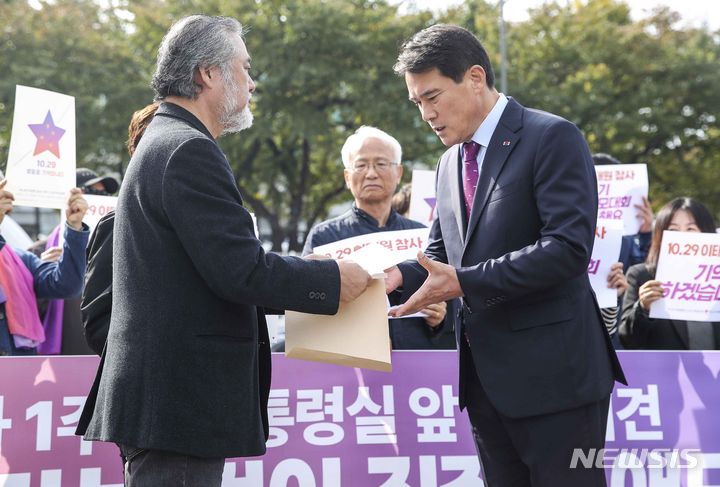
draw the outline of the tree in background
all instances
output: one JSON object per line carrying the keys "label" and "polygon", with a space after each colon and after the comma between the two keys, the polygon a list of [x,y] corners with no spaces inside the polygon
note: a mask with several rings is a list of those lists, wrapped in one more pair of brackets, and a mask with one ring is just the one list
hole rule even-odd
{"label": "tree in background", "polygon": [[[160,39],[174,20],[194,12],[234,16],[250,29],[247,38],[258,88],[253,100],[254,128],[220,139],[247,205],[269,227],[272,249],[300,251],[306,228],[325,218],[331,205],[347,200],[339,153],[344,139],[362,124],[374,125],[396,136],[403,146],[405,162],[432,167],[444,149],[408,100],[404,82],[391,71],[401,42],[419,29],[439,21],[458,23],[474,31],[488,47],[499,78],[498,8],[495,1],[471,0],[440,14],[420,11],[402,12],[384,0],[256,0],[250,3],[226,0],[116,1],[110,10],[90,0],[58,0],[33,10],[24,0],[0,2],[0,69],[0,166],[6,161],[10,135],[15,83],[63,92],[77,97],[78,164],[117,171],[126,157],[123,146],[131,113],[151,101],[149,84]],[[533,11],[528,21],[506,25],[509,64],[507,93],[528,106],[558,113],[580,125],[593,151],[609,152],[625,162],[649,164],[651,196],[658,206],[677,195],[697,196],[720,217],[720,134],[716,124],[720,109],[720,41],[717,34],[703,29],[678,28],[677,15],[665,9],[640,22],[631,20],[627,4],[614,0],[591,0],[564,5],[550,3]]]}
{"label": "tree in background", "polygon": [[0,70],[4,74],[0,78],[0,166],[5,167],[8,155],[15,96],[15,85],[19,84],[68,94],[76,98],[76,122],[78,166],[89,166],[105,171],[121,172],[121,161],[127,160],[124,145],[129,119],[133,112],[151,100],[146,64],[139,63],[128,42],[127,24],[91,0],[61,1],[41,4],[42,8],[32,8],[27,1],[11,0],[0,4]]}
{"label": "tree in background", "polygon": [[[575,122],[584,132],[592,151],[611,153],[625,163],[648,163],[651,196],[657,209],[675,196],[688,195],[696,197],[710,206],[716,216],[720,215],[720,132],[716,123],[720,113],[720,45],[717,33],[695,28],[677,29],[679,16],[666,8],[659,9],[642,21],[632,22],[627,4],[612,0],[593,0],[567,5],[549,4],[532,11],[529,21],[508,25],[509,92],[524,104],[559,114]],[[488,18],[477,12],[475,23],[477,30],[487,30]],[[487,43],[494,49],[495,37]]]}

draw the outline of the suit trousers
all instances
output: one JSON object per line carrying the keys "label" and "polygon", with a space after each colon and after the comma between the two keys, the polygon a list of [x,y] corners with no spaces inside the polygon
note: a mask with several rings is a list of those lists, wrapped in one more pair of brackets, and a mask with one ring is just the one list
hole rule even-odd
{"label": "suit trousers", "polygon": [[566,411],[523,418],[509,418],[497,411],[488,398],[478,377],[467,342],[462,340],[466,382],[465,387],[466,405],[487,487],[593,487],[606,485],[605,472],[600,468],[585,468],[579,463],[575,469],[569,469],[574,448],[582,448],[585,456],[590,448],[600,449],[604,447],[610,396],[599,401]]}
{"label": "suit trousers", "polygon": [[193,487],[220,487],[222,482],[222,475],[225,462],[225,458],[203,458],[167,451],[143,449],[119,444],[124,464],[124,487],[174,487],[178,486]]}

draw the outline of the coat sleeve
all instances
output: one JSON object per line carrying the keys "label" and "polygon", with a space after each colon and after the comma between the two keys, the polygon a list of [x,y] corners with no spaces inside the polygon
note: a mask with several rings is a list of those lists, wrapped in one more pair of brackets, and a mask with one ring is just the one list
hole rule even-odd
{"label": "coat sleeve", "polygon": [[198,272],[213,292],[229,301],[278,309],[286,309],[319,314],[334,314],[339,306],[340,278],[338,266],[334,261],[308,261],[298,257],[285,257],[264,251],[260,241],[255,236],[251,216],[244,207],[232,173],[224,155],[213,141],[203,138],[195,138],[186,142],[178,148],[167,163],[163,177],[162,190],[163,208],[171,225]]}
{"label": "coat sleeve", "polygon": [[49,299],[66,299],[78,296],[81,292],[86,263],[85,258],[85,250],[89,236],[89,228],[84,223],[82,231],[77,231],[64,224],[64,240],[62,256],[57,262],[45,262],[30,252],[20,250],[16,251],[32,274],[37,297]]}
{"label": "coat sleeve", "polygon": [[548,124],[540,136],[539,148],[531,165],[536,212],[541,225],[538,239],[525,247],[471,266],[457,269],[458,278],[465,295],[472,301],[484,297],[502,296],[511,299],[552,288],[586,272],[592,252],[597,212],[597,187],[594,168],[588,147],[581,133],[572,123],[560,119]]}

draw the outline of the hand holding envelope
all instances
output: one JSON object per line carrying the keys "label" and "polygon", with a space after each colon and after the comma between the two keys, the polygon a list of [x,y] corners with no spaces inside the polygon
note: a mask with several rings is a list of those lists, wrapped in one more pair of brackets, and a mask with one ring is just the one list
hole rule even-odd
{"label": "hand holding envelope", "polygon": [[[405,259],[378,244],[369,244],[353,253],[351,262],[348,258],[337,261],[342,273],[346,272],[348,276],[345,297],[351,297],[361,289],[355,300],[343,300],[343,292],[341,283],[341,303],[337,315],[327,316],[307,314],[290,311],[286,312],[286,357],[385,371],[391,371],[391,345],[388,330],[387,301],[384,282],[385,270]],[[305,258],[324,258],[315,253]],[[368,274],[373,278],[368,286]]]}

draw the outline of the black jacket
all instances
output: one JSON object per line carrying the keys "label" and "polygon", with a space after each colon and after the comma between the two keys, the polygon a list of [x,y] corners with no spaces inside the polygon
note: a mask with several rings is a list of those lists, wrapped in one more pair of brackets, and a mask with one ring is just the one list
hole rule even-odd
{"label": "black jacket", "polygon": [[101,366],[96,380],[97,394],[91,391],[77,431],[89,440],[110,441],[136,447],[172,451],[200,457],[256,456],[264,453],[268,428],[266,404],[270,386],[270,351],[262,306],[323,314],[335,314],[339,303],[340,283],[338,267],[334,261],[312,261],[266,253],[255,236],[251,215],[245,210],[230,167],[222,151],[201,122],[189,112],[173,104],[162,103],[132,157],[118,201],[114,225],[111,323]]}

